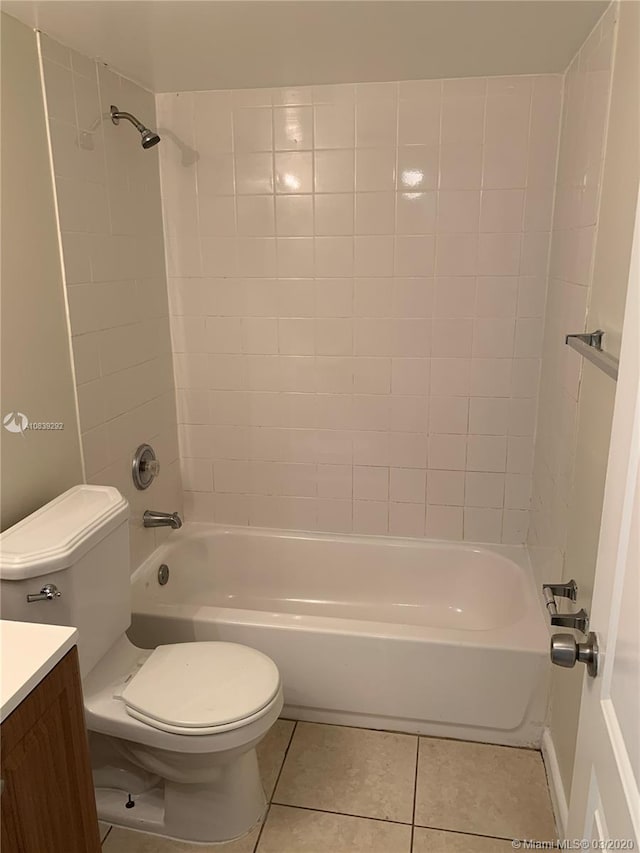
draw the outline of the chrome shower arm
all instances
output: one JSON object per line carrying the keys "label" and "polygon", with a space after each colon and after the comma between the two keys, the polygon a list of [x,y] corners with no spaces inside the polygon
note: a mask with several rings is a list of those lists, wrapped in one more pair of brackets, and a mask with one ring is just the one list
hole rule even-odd
{"label": "chrome shower arm", "polygon": [[121,119],[125,119],[132,123],[141,134],[146,128],[135,116],[128,112],[118,110],[117,106],[111,105],[110,112],[112,122],[117,125]]}
{"label": "chrome shower arm", "polygon": [[141,144],[144,149],[151,148],[160,142],[160,136],[154,131],[148,128],[143,124],[132,114],[128,112],[119,110],[117,106],[111,104],[110,109],[110,114],[113,124],[119,125],[121,118],[129,121],[138,131],[142,135]]}

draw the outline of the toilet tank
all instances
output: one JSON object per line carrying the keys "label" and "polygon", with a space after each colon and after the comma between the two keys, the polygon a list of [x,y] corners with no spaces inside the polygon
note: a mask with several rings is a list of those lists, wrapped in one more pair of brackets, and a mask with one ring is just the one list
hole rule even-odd
{"label": "toilet tank", "polygon": [[[0,535],[0,617],[11,620],[73,626],[79,630],[78,648],[82,677],[86,676],[111,646],[129,627],[131,618],[128,525],[128,503],[116,489],[108,486],[78,485],[65,492]],[[51,600],[27,601],[27,594],[37,594],[46,584],[54,584],[62,595]]]}

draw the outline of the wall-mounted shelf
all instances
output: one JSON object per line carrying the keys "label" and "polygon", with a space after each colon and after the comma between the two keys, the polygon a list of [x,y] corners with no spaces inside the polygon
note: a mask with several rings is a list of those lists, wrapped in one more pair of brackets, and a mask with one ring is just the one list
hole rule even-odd
{"label": "wall-mounted shelf", "polygon": [[604,334],[604,330],[596,330],[596,332],[580,334],[570,334],[566,336],[565,343],[585,358],[592,362],[611,378],[617,381],[618,375],[619,363],[618,359],[603,351],[602,346],[602,341]]}

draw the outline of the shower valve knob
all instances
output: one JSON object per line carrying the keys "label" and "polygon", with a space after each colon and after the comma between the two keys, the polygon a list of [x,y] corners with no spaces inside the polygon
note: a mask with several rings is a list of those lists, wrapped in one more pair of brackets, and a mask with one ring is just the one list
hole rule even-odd
{"label": "shower valve knob", "polygon": [[584,643],[577,643],[572,634],[554,634],[551,638],[550,657],[553,664],[567,668],[573,668],[578,661],[586,664],[589,676],[596,677],[598,669],[598,646],[596,634],[590,631]]}
{"label": "shower valve knob", "polygon": [[156,459],[145,461],[144,459],[141,464],[141,471],[153,477],[157,476],[160,472],[160,462]]}

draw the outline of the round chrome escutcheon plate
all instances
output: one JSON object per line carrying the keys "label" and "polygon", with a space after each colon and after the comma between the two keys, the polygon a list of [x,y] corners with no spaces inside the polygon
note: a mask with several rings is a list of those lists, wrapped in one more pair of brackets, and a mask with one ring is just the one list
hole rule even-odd
{"label": "round chrome escutcheon plate", "polygon": [[132,461],[132,476],[134,484],[138,490],[144,490],[148,488],[160,471],[160,465],[156,457],[154,449],[148,444],[142,444],[137,448]]}

